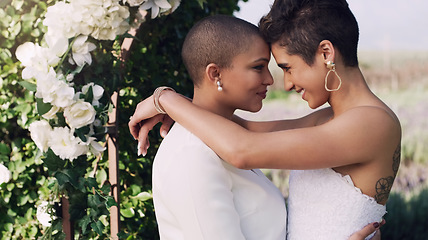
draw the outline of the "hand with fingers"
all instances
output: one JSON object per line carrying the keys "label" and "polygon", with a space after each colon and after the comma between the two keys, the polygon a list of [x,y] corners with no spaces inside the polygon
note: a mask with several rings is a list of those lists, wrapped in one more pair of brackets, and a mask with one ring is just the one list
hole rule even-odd
{"label": "hand with fingers", "polygon": [[155,108],[153,102],[153,96],[150,96],[138,104],[134,113],[130,118],[128,125],[130,132],[134,139],[138,140],[138,155],[142,155],[145,156],[149,147],[149,143],[148,134],[158,122],[162,123],[160,130],[161,137],[165,137],[170,128],[174,121],[166,114],[160,114]]}
{"label": "hand with fingers", "polygon": [[357,232],[352,235],[351,236],[348,240],[363,240],[370,235],[375,232],[376,232],[374,236],[370,239],[373,240],[381,240],[381,234],[380,227],[381,227],[386,223],[384,219],[381,219],[383,220],[379,223],[380,222],[376,222],[366,225],[364,228]]}

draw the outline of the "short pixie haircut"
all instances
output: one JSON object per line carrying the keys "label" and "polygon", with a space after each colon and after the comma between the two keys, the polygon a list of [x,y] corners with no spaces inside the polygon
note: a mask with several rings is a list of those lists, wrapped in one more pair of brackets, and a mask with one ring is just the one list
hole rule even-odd
{"label": "short pixie haircut", "polygon": [[269,44],[278,43],[282,46],[286,47],[288,54],[300,56],[310,67],[314,62],[315,55],[321,41],[326,40],[331,41],[333,45],[340,53],[346,66],[358,66],[357,49],[359,34],[358,23],[345,0],[276,0],[273,5],[269,13],[260,20],[259,27],[264,38]]}
{"label": "short pixie haircut", "polygon": [[222,15],[213,15],[205,18],[196,23],[189,32],[186,37],[181,52],[183,61],[190,76],[195,86],[201,83],[207,65],[214,63],[223,68],[230,68],[234,57],[250,49],[254,36],[261,37],[258,27],[244,20],[230,16]]}

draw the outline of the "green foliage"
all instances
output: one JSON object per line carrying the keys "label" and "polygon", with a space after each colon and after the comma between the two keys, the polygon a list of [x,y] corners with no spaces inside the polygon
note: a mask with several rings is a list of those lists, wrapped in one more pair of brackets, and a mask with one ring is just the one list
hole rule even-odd
{"label": "green foliage", "polygon": [[36,115],[33,93],[24,90],[20,84],[20,66],[14,55],[17,46],[27,41],[39,42],[41,34],[44,30],[41,21],[49,1],[24,0],[18,1],[0,1],[0,30],[2,37],[0,41],[0,144],[1,148],[0,155],[0,162],[7,166],[12,173],[12,178],[10,182],[2,185],[0,192],[0,235],[1,239],[34,239],[40,236],[44,230],[35,218],[36,212],[35,206],[40,204],[41,199],[46,199],[49,194],[48,185],[50,181],[47,176],[41,160],[37,157],[37,150],[30,138],[25,128]]}
{"label": "green foliage", "polygon": [[[108,165],[107,154],[98,159],[82,156],[70,162],[59,159],[50,149],[47,155],[43,156],[32,141],[27,130],[30,123],[39,115],[50,110],[51,106],[34,98],[35,84],[21,80],[21,67],[14,54],[18,46],[28,41],[43,44],[42,37],[46,29],[42,23],[47,7],[53,5],[57,0],[6,0],[0,2],[0,31],[2,35],[0,43],[0,160],[12,173],[12,180],[0,186],[0,239],[63,239],[61,203],[58,197],[66,192],[69,199],[71,220],[74,221],[75,237],[81,239],[109,239],[109,208],[117,203],[109,196],[110,186],[107,180]],[[136,143],[128,132],[127,121],[139,101],[152,93],[155,87],[162,85],[172,86],[190,97],[193,87],[181,61],[180,52],[182,43],[187,32],[196,21],[206,16],[216,14],[232,14],[237,8],[237,0],[221,0],[215,1],[197,0],[181,2],[181,6],[173,14],[155,19],[148,19],[140,28],[134,42],[131,55],[123,69],[112,52],[118,52],[121,40],[96,42],[97,50],[91,53],[93,62],[90,67],[74,68],[65,61],[63,69],[70,69],[78,74],[73,81],[78,85],[93,82],[104,87],[105,93],[104,102],[108,102],[108,97],[115,91],[119,91],[119,146],[121,229],[120,237],[130,239],[157,239],[158,235],[151,193],[151,169],[153,157],[161,139],[157,132],[151,133],[151,147],[145,159],[136,156]],[[54,204],[48,212],[56,217],[48,228],[42,226],[36,219],[36,207],[46,200]],[[93,97],[90,90],[84,97],[88,100]],[[62,115],[59,121],[65,121]]]}
{"label": "green foliage", "polygon": [[428,201],[427,203],[428,195],[428,188],[425,189],[415,194],[408,200],[400,193],[393,193],[389,198],[387,205],[386,204],[388,213],[385,217],[386,223],[382,228],[382,239],[395,240],[423,240],[427,239],[428,233]]}
{"label": "green foliage", "polygon": [[[122,236],[128,239],[158,239],[157,227],[153,210],[153,203],[150,196],[151,190],[151,176],[152,162],[161,138],[157,130],[150,133],[150,147],[145,158],[137,158],[137,145],[127,129],[128,118],[132,115],[137,103],[144,98],[150,96],[156,87],[164,85],[173,87],[179,92],[191,97],[193,92],[193,85],[181,60],[181,46],[188,31],[196,21],[206,16],[217,14],[224,14],[231,15],[237,8],[238,0],[218,0],[214,1],[205,1],[202,9],[197,1],[182,1],[180,7],[172,14],[158,19],[148,20],[141,26],[131,49],[132,53],[126,63],[126,69],[120,92],[119,119],[120,126],[119,138],[120,160],[120,177],[123,190],[121,194]],[[137,196],[144,192],[143,196]]]}

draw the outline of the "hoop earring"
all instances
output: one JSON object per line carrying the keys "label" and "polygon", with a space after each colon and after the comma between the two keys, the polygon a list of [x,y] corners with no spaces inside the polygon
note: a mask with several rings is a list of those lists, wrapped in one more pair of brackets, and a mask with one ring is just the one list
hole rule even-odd
{"label": "hoop earring", "polygon": [[220,92],[224,89],[222,88],[220,80],[217,80],[216,82],[217,86],[217,90]]}
{"label": "hoop earring", "polygon": [[[325,90],[329,92],[338,91],[340,88],[342,84],[342,81],[340,77],[336,71],[335,69],[335,65],[332,61],[328,61],[326,64],[328,69],[330,69],[327,73],[325,79]],[[333,89],[329,89],[327,85],[328,85],[328,77],[331,72],[332,72],[336,75],[339,80],[339,86],[337,88]]]}

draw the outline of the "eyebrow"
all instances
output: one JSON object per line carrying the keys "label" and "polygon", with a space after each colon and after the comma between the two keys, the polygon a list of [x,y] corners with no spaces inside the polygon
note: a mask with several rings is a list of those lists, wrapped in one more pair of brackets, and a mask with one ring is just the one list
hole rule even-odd
{"label": "eyebrow", "polygon": [[257,62],[262,61],[269,62],[269,59],[265,58],[260,58],[252,62]]}

